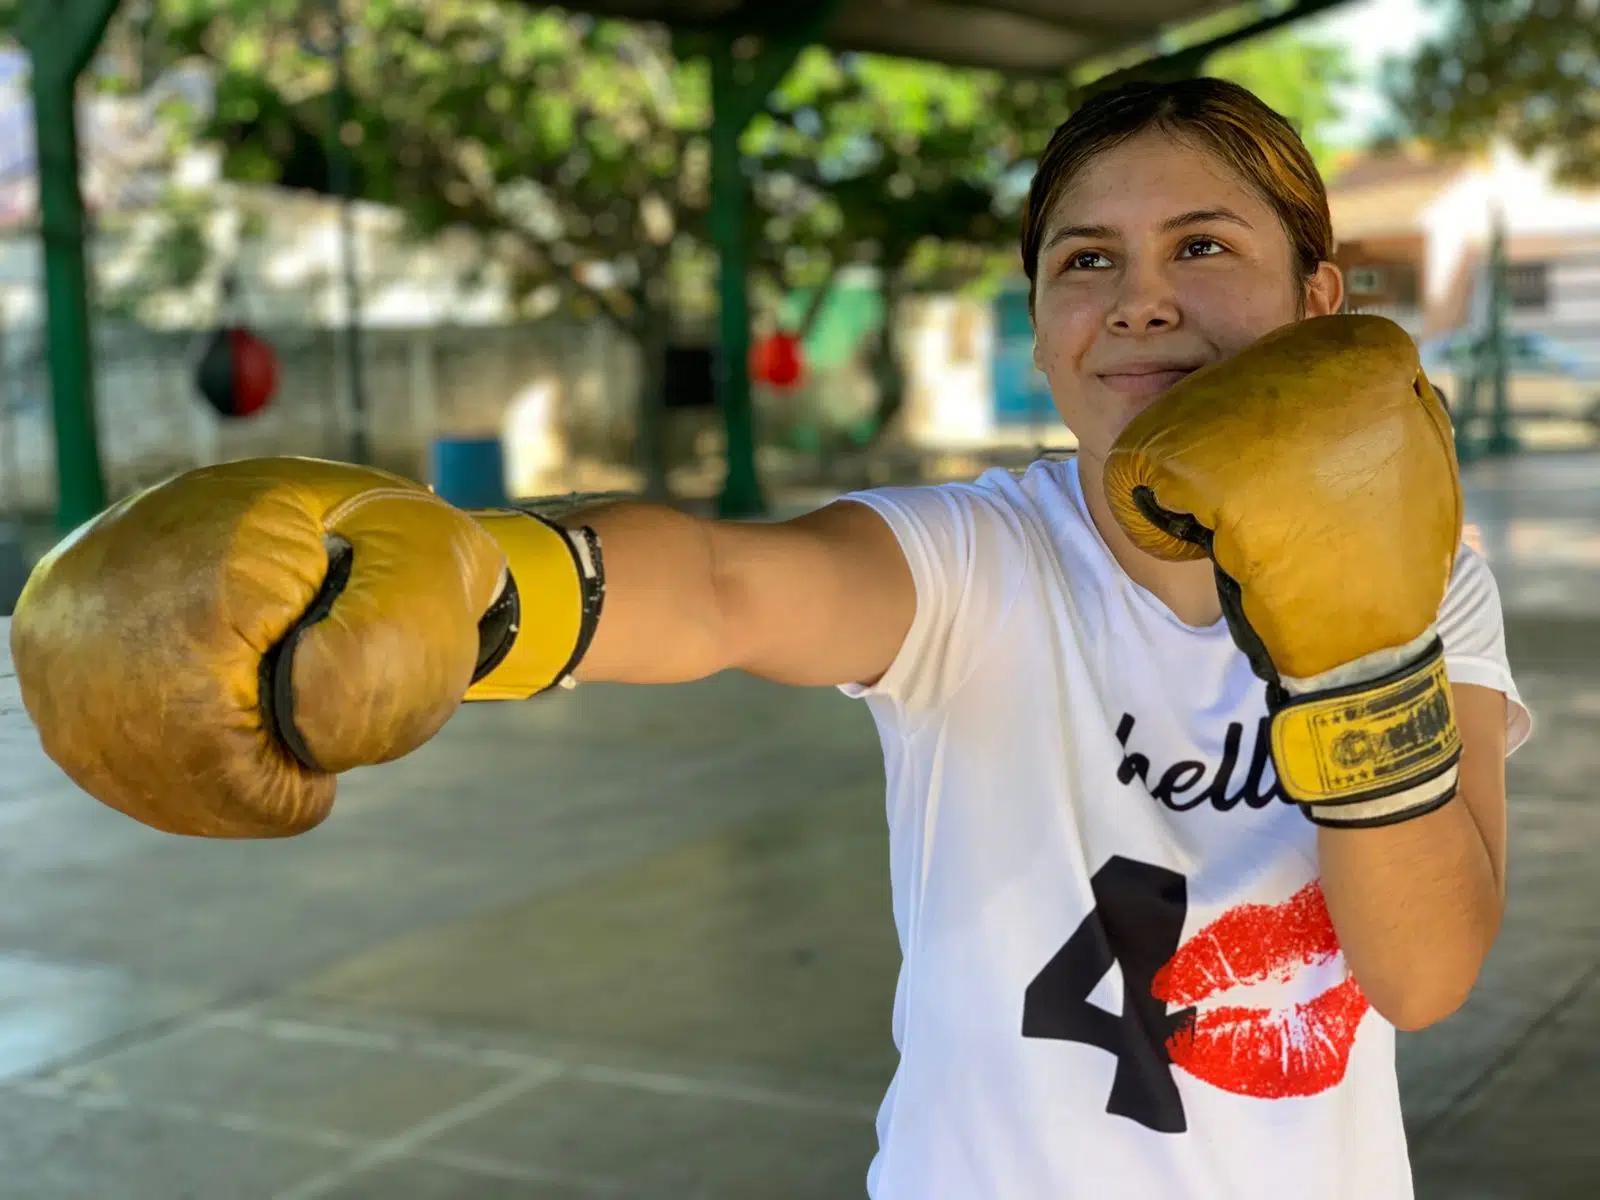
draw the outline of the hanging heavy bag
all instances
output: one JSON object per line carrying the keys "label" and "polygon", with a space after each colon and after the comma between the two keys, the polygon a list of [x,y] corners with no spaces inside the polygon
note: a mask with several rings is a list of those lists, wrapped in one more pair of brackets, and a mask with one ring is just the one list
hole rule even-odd
{"label": "hanging heavy bag", "polygon": [[277,356],[271,345],[241,325],[226,325],[213,334],[199,363],[196,378],[198,389],[207,402],[224,418],[234,419],[251,416],[266,406],[275,394],[278,380]]}
{"label": "hanging heavy bag", "polygon": [[752,351],[750,372],[752,379],[779,390],[786,390],[796,387],[801,382],[804,372],[800,340],[793,333],[778,331],[757,342]]}

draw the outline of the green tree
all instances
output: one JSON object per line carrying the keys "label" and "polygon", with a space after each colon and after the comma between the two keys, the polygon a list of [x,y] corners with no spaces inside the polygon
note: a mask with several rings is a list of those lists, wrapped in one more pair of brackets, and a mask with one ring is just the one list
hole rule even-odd
{"label": "green tree", "polygon": [[1501,139],[1526,155],[1549,151],[1559,180],[1574,184],[1600,184],[1600,11],[1592,0],[1449,0],[1444,26],[1409,58],[1388,63],[1384,85],[1393,111],[1385,132],[1387,137],[1418,137],[1454,151],[1475,150]]}
{"label": "green tree", "polygon": [[[346,119],[336,132],[328,0],[157,0],[159,33],[172,58],[200,56],[215,72],[216,107],[199,132],[225,147],[225,175],[239,181],[330,189],[328,145],[338,135],[353,160],[357,193],[401,208],[419,235],[464,228],[478,233],[487,261],[514,278],[516,295],[541,312],[557,303],[610,320],[641,344],[648,364],[659,366],[676,307],[708,263],[704,229],[709,199],[709,83],[699,63],[679,60],[659,30],[486,0],[376,0],[349,10]],[[757,202],[751,208],[750,245],[776,290],[821,278],[846,260],[888,262],[898,279],[913,251],[929,242],[992,238],[999,229],[988,188],[1016,135],[994,130],[991,79],[888,60],[839,57],[813,49],[745,140]]]}
{"label": "green tree", "polygon": [[334,34],[320,0],[166,0],[186,15],[169,35],[216,67],[216,108],[200,135],[221,142],[228,179],[334,191],[332,143],[337,137],[353,167],[353,190],[364,199],[395,205],[425,237],[448,228],[478,232],[491,262],[511,279],[515,297],[539,310],[558,302],[605,318],[647,340],[667,307],[666,289],[675,254],[696,231],[708,203],[708,163],[702,136],[709,103],[704,74],[675,62],[658,31],[487,0],[374,0],[349,10],[343,120],[334,128],[340,100],[333,64]]}
{"label": "green tree", "polygon": [[[610,322],[640,347],[646,398],[659,395],[679,275],[703,255],[700,236],[709,202],[709,158],[703,132],[710,112],[706,72],[675,60],[662,30],[489,0],[372,0],[335,9],[332,0],[156,0],[148,35],[160,47],[163,67],[198,62],[211,76],[213,103],[209,111],[174,111],[174,126],[221,149],[224,177],[238,183],[351,193],[402,212],[410,235],[423,240],[447,230],[475,234],[478,270],[505,283],[516,307],[531,316],[560,309]],[[639,450],[653,488],[664,484],[666,450],[655,404],[641,404]]]}
{"label": "green tree", "polygon": [[[330,148],[338,138],[353,169],[352,188],[364,198],[397,206],[420,237],[450,229],[476,232],[486,265],[512,280],[514,295],[534,313],[560,306],[611,321],[644,349],[646,397],[653,397],[676,310],[711,300],[705,227],[709,202],[709,79],[700,62],[676,58],[669,36],[653,28],[488,0],[373,0],[347,7],[345,87],[333,71],[332,0],[146,0],[140,32],[117,57],[127,75],[198,58],[214,79],[214,111],[175,113],[175,124],[221,146],[228,179],[332,191]],[[896,291],[936,278],[951,285],[986,270],[993,248],[1012,240],[1001,198],[1008,177],[1065,111],[1065,92],[1005,83],[991,74],[808,50],[744,140],[754,197],[748,233],[753,261],[773,293],[825,280],[846,262],[875,261]],[[898,407],[897,357],[891,344],[882,357],[889,410]]]}
{"label": "green tree", "polygon": [[822,236],[788,250],[821,301],[833,271],[856,262],[877,267],[884,317],[872,354],[879,399],[867,435],[881,436],[904,405],[905,369],[895,335],[903,298],[923,289],[953,290],[997,275],[1012,267],[1021,197],[1018,169],[1038,154],[1071,103],[1067,85],[1007,80],[997,74],[859,55],[836,56],[815,49],[802,58],[773,99],[767,119],[756,131],[752,150],[769,188],[790,187],[831,216],[816,229]]}
{"label": "green tree", "polygon": [[1330,140],[1331,131],[1344,116],[1336,98],[1337,89],[1356,83],[1358,75],[1343,44],[1309,38],[1287,29],[1244,41],[1213,54],[1205,63],[1205,73],[1245,86],[1293,123],[1321,171],[1327,172],[1337,148]]}

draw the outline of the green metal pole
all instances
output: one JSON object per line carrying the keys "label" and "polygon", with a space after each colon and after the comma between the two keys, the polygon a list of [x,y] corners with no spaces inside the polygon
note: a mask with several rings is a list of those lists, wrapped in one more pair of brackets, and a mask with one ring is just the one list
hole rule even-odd
{"label": "green metal pole", "polygon": [[31,59],[41,228],[44,256],[47,347],[55,431],[58,485],[57,524],[64,532],[76,527],[105,508],[106,494],[96,432],[92,336],[86,254],[87,228],[79,183],[75,96],[76,83],[102,38],[120,0],[29,0],[22,8],[18,33]]}
{"label": "green metal pole", "polygon": [[1474,352],[1459,396],[1455,398],[1454,410],[1452,414],[1458,463],[1463,467],[1475,461],[1480,457],[1480,444],[1475,435],[1473,428],[1478,416],[1478,403],[1481,371]]}
{"label": "green metal pole", "polygon": [[362,324],[362,304],[355,211],[357,187],[352,153],[344,140],[344,129],[349,120],[352,107],[348,63],[349,34],[341,0],[328,0],[327,9],[334,35],[331,51],[335,69],[335,84],[331,96],[331,125],[327,148],[331,190],[338,199],[345,316],[344,342],[352,426],[348,452],[353,463],[367,465],[371,456],[364,375]]}
{"label": "green metal pole", "polygon": [[710,133],[712,186],[709,228],[719,255],[719,358],[717,366],[717,390],[726,428],[726,475],[719,503],[719,514],[727,519],[756,516],[765,512],[765,503],[755,465],[755,442],[752,397],[748,366],[750,343],[745,226],[748,191],[739,150],[739,140],[748,122],[734,73],[733,38],[718,37],[710,55],[713,111]]}
{"label": "green metal pole", "polygon": [[[745,217],[749,191],[738,146],[743,133],[805,46],[815,39],[841,0],[811,0],[790,5],[780,24],[770,21],[749,26],[735,26],[688,40],[702,48],[711,69],[712,90],[710,235],[719,257],[720,345],[717,381],[718,402],[723,408],[727,442],[727,472],[719,502],[719,515],[728,518],[761,516],[767,509],[755,466],[755,435],[748,364],[750,343]],[[737,55],[738,44],[751,35],[761,38],[760,49],[744,58]]]}
{"label": "green metal pole", "polygon": [[1509,365],[1506,341],[1505,320],[1508,299],[1504,283],[1506,269],[1503,212],[1497,208],[1494,214],[1491,236],[1490,261],[1490,300],[1489,353],[1492,387],[1491,427],[1485,446],[1486,453],[1493,457],[1513,454],[1521,447],[1512,427],[1509,403]]}

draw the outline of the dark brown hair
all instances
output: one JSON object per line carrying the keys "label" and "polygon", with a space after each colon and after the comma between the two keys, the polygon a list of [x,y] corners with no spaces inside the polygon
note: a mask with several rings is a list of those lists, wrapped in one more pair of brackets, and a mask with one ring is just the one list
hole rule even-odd
{"label": "dark brown hair", "polygon": [[1032,304],[1044,224],[1060,196],[1096,156],[1149,129],[1160,129],[1216,156],[1270,205],[1286,230],[1301,278],[1309,278],[1322,262],[1333,258],[1334,241],[1326,189],[1309,153],[1292,125],[1247,89],[1220,79],[1205,77],[1166,83],[1134,82],[1095,95],[1058,127],[1040,159],[1022,219],[1021,250]]}

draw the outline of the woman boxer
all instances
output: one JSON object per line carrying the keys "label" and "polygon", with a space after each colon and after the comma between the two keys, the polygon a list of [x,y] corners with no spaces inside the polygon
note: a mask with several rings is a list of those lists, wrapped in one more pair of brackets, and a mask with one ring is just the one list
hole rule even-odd
{"label": "woman boxer", "polygon": [[1339,313],[1343,297],[1324,188],[1302,142],[1283,119],[1239,87],[1204,79],[1124,88],[1089,101],[1056,132],[1034,179],[1022,239],[1040,366],[1079,448],[1076,458],[945,485],[868,490],[778,525],[708,522],[642,503],[595,508],[556,528],[522,515],[457,513],[405,482],[338,464],[258,463],[200,471],[118,507],[41,564],[19,606],[12,641],[25,697],[49,752],[99,798],[162,828],[235,837],[298,831],[326,814],[333,771],[406,753],[467,698],[527,696],[558,681],[681,682],[733,668],[794,685],[837,686],[871,706],[885,751],[894,913],[904,954],[892,1025],[902,1061],[882,1105],[868,1191],[880,1200],[1155,1196],[1234,1200],[1399,1200],[1412,1194],[1394,1066],[1394,1031],[1436,1023],[1462,1003],[1498,930],[1505,886],[1505,758],[1530,728],[1506,662],[1497,590],[1481,558],[1460,546],[1460,494],[1446,421],[1403,334]]}

